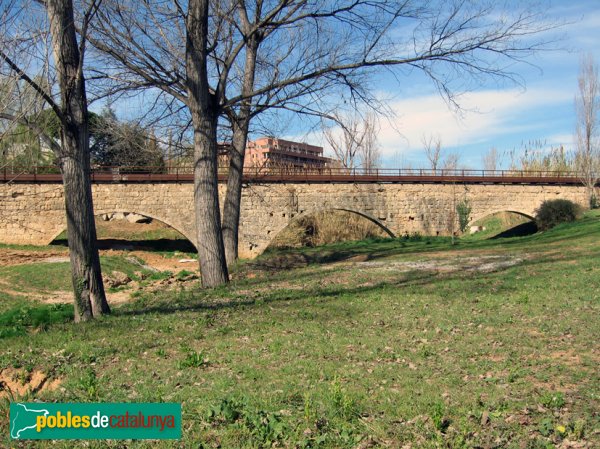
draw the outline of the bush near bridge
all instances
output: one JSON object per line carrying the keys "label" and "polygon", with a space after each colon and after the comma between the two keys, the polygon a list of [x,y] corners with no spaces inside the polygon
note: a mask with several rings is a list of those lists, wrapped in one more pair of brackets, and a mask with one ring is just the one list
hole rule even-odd
{"label": "bush near bridge", "polygon": [[558,224],[562,223],[575,221],[580,216],[581,212],[580,206],[568,200],[562,199],[557,199],[553,200],[547,200],[543,202],[536,212],[536,223],[539,230],[547,230],[552,228]]}

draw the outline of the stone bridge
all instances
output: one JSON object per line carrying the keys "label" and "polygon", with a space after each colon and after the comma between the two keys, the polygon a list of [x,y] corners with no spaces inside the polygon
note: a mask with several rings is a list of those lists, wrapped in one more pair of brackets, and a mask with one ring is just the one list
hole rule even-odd
{"label": "stone bridge", "polygon": [[[252,258],[263,252],[276,235],[298,217],[319,211],[344,210],[358,214],[378,224],[393,236],[416,232],[426,235],[449,235],[455,204],[465,198],[472,207],[470,221],[474,222],[495,212],[510,211],[531,217],[544,200],[562,198],[586,205],[586,189],[579,183],[544,183],[500,182],[496,183],[440,181],[435,183],[413,180],[409,182],[249,182],[243,190],[240,236],[240,257]],[[16,244],[48,244],[66,228],[62,183],[58,182],[17,182],[0,184],[0,242]],[[95,213],[132,212],[147,216],[165,223],[183,234],[187,239],[196,244],[193,210],[193,186],[191,182],[152,181],[148,182],[98,182],[93,184]],[[221,195],[226,186],[220,183]]]}

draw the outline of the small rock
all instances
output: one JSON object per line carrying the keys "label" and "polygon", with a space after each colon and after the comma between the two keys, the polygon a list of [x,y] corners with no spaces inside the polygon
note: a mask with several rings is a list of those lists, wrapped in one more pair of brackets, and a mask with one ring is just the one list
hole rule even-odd
{"label": "small rock", "polygon": [[108,276],[106,276],[105,281],[109,287],[114,288],[128,284],[131,280],[129,276],[124,273],[118,271],[114,271]]}
{"label": "small rock", "polygon": [[177,278],[177,281],[181,282],[185,282],[194,280],[199,279],[199,276],[193,273],[186,276]]}
{"label": "small rock", "polygon": [[134,274],[135,276],[141,280],[145,280],[148,276],[147,274],[141,271],[136,271]]}
{"label": "small rock", "polygon": [[488,424],[490,420],[489,416],[489,412],[488,411],[484,411],[482,414],[481,421],[481,425],[484,426]]}
{"label": "small rock", "polygon": [[354,256],[347,259],[348,262],[365,262],[369,260],[370,258],[371,257],[367,254],[360,254],[355,256]]}
{"label": "small rock", "polygon": [[43,261],[41,262],[50,263],[59,263],[70,262],[70,258],[68,257],[49,257],[41,260]]}
{"label": "small rock", "polygon": [[481,226],[471,226],[469,232],[471,235],[481,231],[486,230]]}
{"label": "small rock", "polygon": [[140,261],[140,260],[135,257],[129,256],[124,259],[133,264],[140,266],[142,269],[153,272],[159,272],[160,270],[148,265],[146,265]]}
{"label": "small rock", "polygon": [[111,221],[116,220],[121,220],[125,219],[125,214],[121,212],[117,212],[113,214],[112,213]]}
{"label": "small rock", "polygon": [[153,220],[151,218],[138,214],[133,213],[129,213],[126,218],[128,222],[133,223],[149,223]]}

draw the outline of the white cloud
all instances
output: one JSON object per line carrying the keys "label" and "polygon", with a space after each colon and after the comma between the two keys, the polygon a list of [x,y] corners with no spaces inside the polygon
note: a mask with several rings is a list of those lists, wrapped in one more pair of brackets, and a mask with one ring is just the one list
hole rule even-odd
{"label": "white cloud", "polygon": [[[398,116],[390,123],[382,120],[382,127],[379,137],[382,145],[384,156],[391,156],[399,151],[404,152],[418,151],[422,149],[421,139],[424,134],[440,137],[444,147],[455,147],[488,142],[499,136],[509,133],[522,132],[536,128],[537,124],[531,117],[532,110],[551,106],[573,101],[572,89],[562,90],[535,88],[524,92],[517,89],[480,91],[463,95],[460,99],[460,105],[464,110],[462,117],[454,113],[438,95],[425,95],[395,102],[390,106]],[[527,116],[527,121],[522,119]]]}
{"label": "white cloud", "polygon": [[561,145],[565,146],[569,148],[573,146],[574,142],[574,134],[562,133],[552,135],[548,136],[546,140],[547,144],[553,147]]}

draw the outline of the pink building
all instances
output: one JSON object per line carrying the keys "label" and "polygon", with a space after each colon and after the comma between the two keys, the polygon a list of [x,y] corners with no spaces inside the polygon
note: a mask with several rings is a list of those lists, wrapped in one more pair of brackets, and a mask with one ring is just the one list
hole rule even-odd
{"label": "pink building", "polygon": [[247,145],[244,166],[256,168],[265,167],[317,168],[325,168],[331,161],[331,159],[324,157],[322,147],[280,139],[268,137],[264,137],[253,141],[249,141]]}

